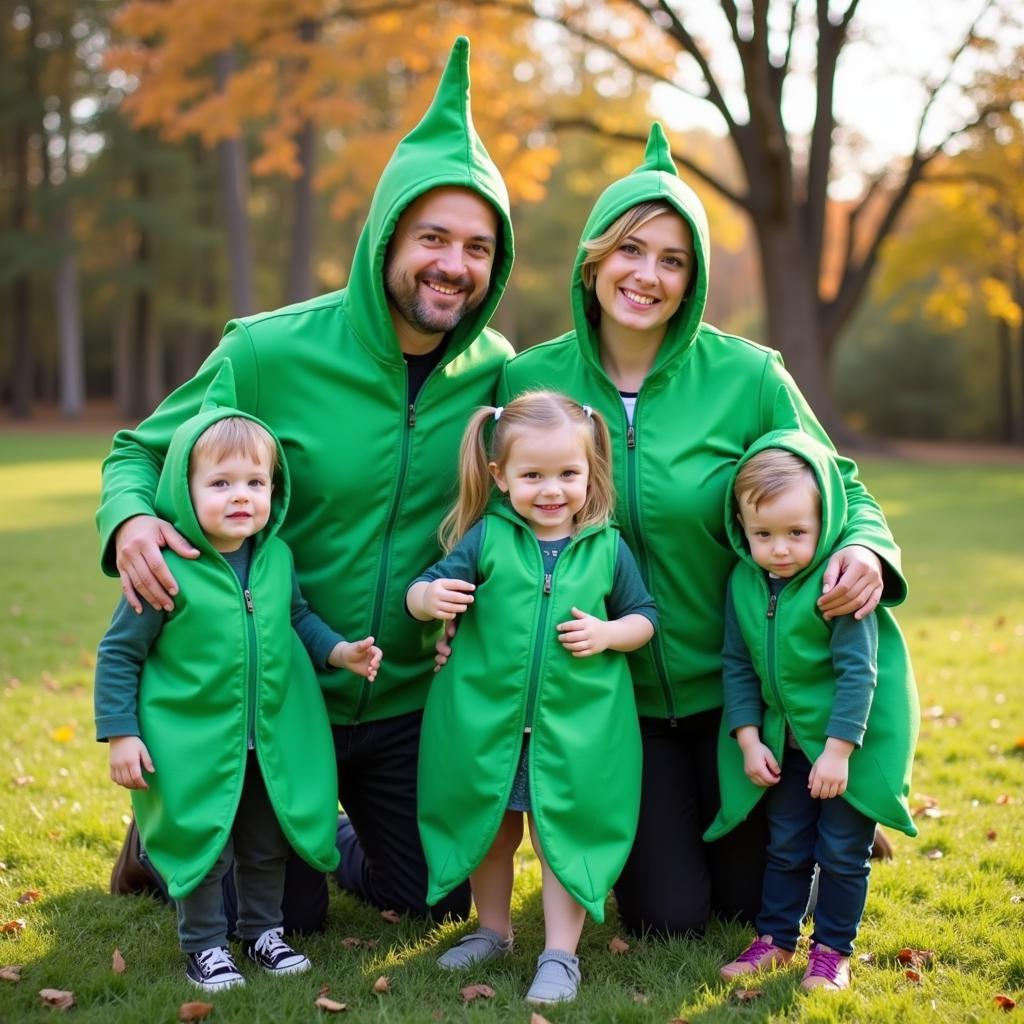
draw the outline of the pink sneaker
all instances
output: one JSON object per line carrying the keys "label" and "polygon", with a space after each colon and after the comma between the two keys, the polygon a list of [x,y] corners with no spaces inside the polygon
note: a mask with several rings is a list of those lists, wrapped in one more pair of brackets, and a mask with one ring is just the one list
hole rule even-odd
{"label": "pink sneaker", "polygon": [[727,981],[739,976],[752,973],[775,966],[785,966],[792,960],[794,953],[774,945],[770,934],[757,938],[734,960],[719,969],[721,977]]}
{"label": "pink sneaker", "polygon": [[819,988],[829,991],[837,991],[849,988],[851,981],[850,958],[827,946],[813,942],[810,947],[808,965],[801,982],[801,988],[808,991]]}

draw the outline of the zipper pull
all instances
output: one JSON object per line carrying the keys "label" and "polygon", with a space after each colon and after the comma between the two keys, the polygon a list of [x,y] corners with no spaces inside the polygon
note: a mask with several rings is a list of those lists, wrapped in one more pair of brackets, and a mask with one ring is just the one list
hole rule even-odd
{"label": "zipper pull", "polygon": [[546,573],[544,579],[543,594],[550,595],[552,591],[551,583],[552,579],[552,573]]}
{"label": "zipper pull", "polygon": [[772,593],[770,599],[766,613],[766,618],[773,618],[775,615],[775,611],[777,603],[777,594]]}
{"label": "zipper pull", "polygon": [[627,438],[627,449],[634,449],[636,446],[635,429],[633,423],[628,426],[626,438]]}
{"label": "zipper pull", "polygon": [[415,426],[416,418],[414,403],[410,403],[408,409],[407,426],[412,429]]}
{"label": "zipper pull", "polygon": [[252,615],[254,612],[254,606],[251,593],[249,589],[245,589],[244,594],[245,602],[247,611]]}

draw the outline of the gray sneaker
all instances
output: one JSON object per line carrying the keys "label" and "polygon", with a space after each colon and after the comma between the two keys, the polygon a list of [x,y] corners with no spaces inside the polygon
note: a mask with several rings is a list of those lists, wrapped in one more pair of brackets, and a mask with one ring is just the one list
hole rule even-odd
{"label": "gray sneaker", "polygon": [[534,1004],[548,1004],[573,1001],[576,997],[581,976],[578,964],[578,958],[564,951],[555,949],[545,949],[538,958],[538,967],[532,984],[525,998],[527,1002]]}
{"label": "gray sneaker", "polygon": [[487,928],[480,929],[459,939],[456,944],[440,956],[437,961],[438,966],[446,970],[459,970],[468,968],[477,964],[508,955],[512,951],[513,940],[504,938],[496,932]]}

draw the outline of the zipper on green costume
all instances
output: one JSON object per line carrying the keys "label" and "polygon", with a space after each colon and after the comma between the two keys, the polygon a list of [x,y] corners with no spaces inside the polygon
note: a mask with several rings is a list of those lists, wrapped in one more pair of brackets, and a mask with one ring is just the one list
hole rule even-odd
{"label": "zipper on green costume", "polygon": [[777,685],[776,672],[776,624],[778,604],[780,595],[772,592],[768,583],[761,581],[769,597],[765,613],[766,621],[766,645],[765,660],[769,685],[781,710],[785,713],[785,706],[783,702]]}
{"label": "zipper on green costume", "polygon": [[[637,430],[634,424],[638,416],[640,397],[638,393],[633,415],[634,423],[627,422],[626,440],[627,456],[627,483],[628,487],[627,504],[631,528],[634,540],[634,552],[641,563],[642,573],[650,588],[653,590],[649,553],[640,528],[638,508]],[[661,631],[657,630],[650,642],[656,671],[670,725],[674,729],[677,723],[674,700],[665,663],[661,640]],[[624,419],[627,415],[620,396],[619,402]]]}
{"label": "zipper on green costume", "polygon": [[247,750],[255,750],[255,725],[257,692],[256,667],[258,663],[257,652],[257,640],[254,617],[255,610],[251,590],[247,587],[242,591],[246,610],[246,620],[249,643],[247,649],[248,654],[247,675],[247,690],[248,694],[247,711]]}
{"label": "zipper on green costume", "polygon": [[[554,572],[564,556],[564,551],[556,563],[551,573],[544,573],[544,580],[541,591],[541,610],[534,639],[533,653],[527,692],[526,713],[524,721],[524,732],[529,728],[532,732],[533,719],[535,712],[538,680],[543,659],[544,640],[550,611]],[[538,544],[537,550],[543,570],[543,558]]]}

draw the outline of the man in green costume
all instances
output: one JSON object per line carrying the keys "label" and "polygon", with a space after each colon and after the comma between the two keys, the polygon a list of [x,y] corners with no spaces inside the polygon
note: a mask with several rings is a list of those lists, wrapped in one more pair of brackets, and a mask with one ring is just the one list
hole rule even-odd
{"label": "man in green costume", "polygon": [[[170,607],[178,590],[160,551],[166,546],[187,558],[197,554],[169,524],[153,516],[153,491],[175,427],[195,412],[218,361],[227,358],[235,370],[239,408],[265,420],[281,440],[293,476],[291,512],[281,534],[294,553],[297,576],[311,607],[345,635],[373,635],[385,656],[375,684],[338,687],[326,673],[320,676],[334,733],[343,816],[338,822],[339,884],[381,908],[425,914],[426,873],[416,822],[416,772],[421,716],[429,683],[436,626],[413,621],[404,611],[404,585],[439,556],[435,530],[455,490],[455,453],[470,410],[493,401],[498,375],[512,351],[506,340],[486,326],[504,290],[514,257],[507,188],[473,127],[469,106],[468,39],[456,40],[434,100],[421,121],[398,145],[380,179],[354,254],[348,287],[294,306],[230,322],[220,344],[192,381],[177,389],[137,430],[120,432],[104,465],[102,501],[98,516],[105,572],[120,574],[125,597],[135,606]],[[295,928],[316,928],[326,912],[326,884],[292,858],[285,897],[286,922]],[[433,910],[438,916],[468,913],[469,889],[463,886]]]}

